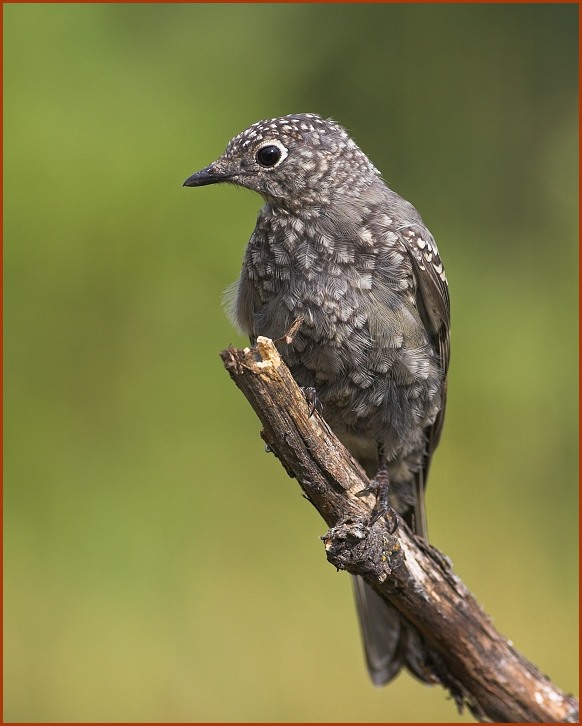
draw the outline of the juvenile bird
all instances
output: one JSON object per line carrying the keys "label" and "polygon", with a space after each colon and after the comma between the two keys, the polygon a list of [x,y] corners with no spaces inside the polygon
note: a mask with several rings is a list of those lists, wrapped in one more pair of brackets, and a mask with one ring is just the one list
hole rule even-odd
{"label": "juvenile bird", "polygon": [[[303,320],[291,343],[281,346],[281,353],[300,387],[314,388],[327,422],[380,489],[389,482],[389,503],[421,537],[427,539],[424,494],[430,461],[440,436],[445,408],[450,318],[447,280],[435,241],[414,207],[384,184],[379,172],[339,124],[308,112],[259,121],[232,139],[218,160],[188,178],[184,184],[190,187],[226,182],[258,192],[265,200],[245,253],[241,273],[231,295],[231,316],[253,343],[258,335],[281,339],[297,320]],[[438,680],[437,660],[416,630],[359,578],[354,578],[355,593],[369,674],[377,686],[392,680],[403,665],[426,683]]]}

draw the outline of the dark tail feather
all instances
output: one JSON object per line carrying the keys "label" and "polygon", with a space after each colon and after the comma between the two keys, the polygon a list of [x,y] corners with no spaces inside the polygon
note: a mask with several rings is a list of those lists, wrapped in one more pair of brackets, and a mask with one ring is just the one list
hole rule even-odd
{"label": "dark tail feather", "polygon": [[378,686],[386,684],[398,674],[404,662],[404,654],[401,641],[401,619],[396,610],[391,607],[374,592],[360,576],[353,576],[352,580],[365,655],[369,674],[374,684]]}
{"label": "dark tail feather", "polygon": [[374,592],[361,577],[354,576],[352,580],[354,587],[356,605],[368,671],[374,685],[381,686],[386,684],[396,677],[403,666],[413,675],[423,682],[430,684],[438,683],[441,679],[435,673],[435,658],[431,654],[419,633],[404,621],[396,609],[389,605]]}

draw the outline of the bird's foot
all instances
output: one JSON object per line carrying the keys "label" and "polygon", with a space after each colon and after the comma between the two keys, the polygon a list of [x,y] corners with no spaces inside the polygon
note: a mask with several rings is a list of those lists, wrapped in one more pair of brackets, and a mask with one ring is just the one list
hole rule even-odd
{"label": "bird's foot", "polygon": [[389,505],[389,477],[386,469],[380,469],[370,482],[369,486],[356,493],[356,496],[363,497],[372,494],[377,498],[370,517],[369,526],[371,526],[382,517],[386,517],[391,535],[395,531],[398,525],[398,516],[394,509]]}
{"label": "bird's foot", "polygon": [[301,389],[304,395],[307,404],[309,408],[309,417],[311,417],[316,409],[322,416],[323,410],[323,406],[321,402],[317,396],[316,389],[312,387],[302,387]]}

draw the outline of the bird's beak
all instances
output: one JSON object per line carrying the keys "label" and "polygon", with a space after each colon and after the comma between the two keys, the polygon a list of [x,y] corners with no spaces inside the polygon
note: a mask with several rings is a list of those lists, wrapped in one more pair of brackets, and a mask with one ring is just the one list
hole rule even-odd
{"label": "bird's beak", "polygon": [[192,187],[208,185],[225,181],[230,178],[230,175],[224,173],[215,168],[212,164],[197,172],[191,176],[184,182],[183,186]]}

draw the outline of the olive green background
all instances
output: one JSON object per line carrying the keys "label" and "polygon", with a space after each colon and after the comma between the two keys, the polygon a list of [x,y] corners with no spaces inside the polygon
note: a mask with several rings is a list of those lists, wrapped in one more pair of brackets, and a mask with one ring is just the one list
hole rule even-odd
{"label": "olive green background", "polygon": [[317,112],[342,122],[396,190],[416,205],[438,241],[448,272],[452,303],[452,353],[447,420],[427,491],[430,535],[505,634],[565,691],[577,689],[577,5],[287,5],[5,4],[5,719],[9,721],[468,721],[440,689],[422,686],[404,673],[386,689],[374,689],[365,674],[348,576],[327,565],[320,537],[326,527],[258,437],[260,424],[221,366],[218,350],[243,342],[221,310],[221,293],[236,276],[261,200],[249,192],[228,188],[182,189],[184,179],[219,155],[230,138],[256,120],[293,112]]}

